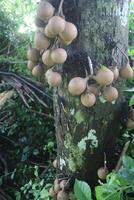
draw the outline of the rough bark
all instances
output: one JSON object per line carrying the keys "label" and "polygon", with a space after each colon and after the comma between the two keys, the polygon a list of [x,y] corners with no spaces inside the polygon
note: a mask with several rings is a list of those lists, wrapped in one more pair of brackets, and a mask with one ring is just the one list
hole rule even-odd
{"label": "rough bark", "polygon": [[[115,104],[107,103],[102,103],[98,97],[97,102],[93,108],[88,108],[88,109],[81,105],[79,97],[73,97],[68,93],[67,86],[70,79],[76,76],[85,77],[85,69],[90,72],[87,60],[87,56],[89,55],[93,63],[94,69],[100,65],[110,66],[115,62],[112,57],[112,51],[115,43],[112,42],[111,39],[118,43],[118,44],[122,50],[127,51],[128,39],[128,22],[129,0],[65,0],[64,3],[63,8],[66,19],[76,24],[79,31],[78,39],[68,48],[68,56],[69,54],[68,62],[63,66],[59,68],[63,77],[63,85],[55,90],[54,95],[55,126],[56,130],[59,166],[64,176],[68,175],[72,177],[77,177],[88,182],[92,187],[98,182],[97,173],[97,169],[103,166],[104,160],[104,151],[107,158],[107,166],[110,171],[114,166],[114,149],[116,141],[120,133],[121,125],[121,110],[123,99],[122,93],[123,81],[120,79],[113,84],[119,90],[120,97]],[[125,61],[121,53],[118,50],[115,54],[115,58],[117,59],[117,64],[120,69],[123,65]],[[86,140],[86,149],[84,144],[82,139],[88,136],[90,132],[90,137]],[[57,7],[60,1],[59,0],[51,2]],[[97,137],[98,147],[94,147]],[[96,138],[91,134],[94,129]]]}

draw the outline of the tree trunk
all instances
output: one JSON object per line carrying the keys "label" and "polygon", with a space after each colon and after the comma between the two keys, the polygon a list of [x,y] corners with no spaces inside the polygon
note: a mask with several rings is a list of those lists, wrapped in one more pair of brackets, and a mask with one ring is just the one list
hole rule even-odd
{"label": "tree trunk", "polygon": [[[76,177],[86,181],[92,186],[96,185],[98,181],[97,173],[97,169],[104,165],[104,155],[106,155],[107,162],[107,166],[109,170],[113,169],[115,166],[114,157],[115,159],[114,151],[116,140],[119,136],[122,125],[121,122],[121,117],[123,97],[122,92],[123,86],[123,82],[120,78],[112,84],[119,90],[119,97],[115,104],[107,103],[102,103],[101,99],[97,96],[97,102],[95,106],[91,108],[84,107],[80,102],[80,98],[71,96],[68,92],[67,85],[74,76],[85,77],[85,71],[90,72],[88,61],[88,55],[91,59],[93,64],[94,72],[101,65],[109,66],[114,65],[116,61],[119,69],[125,62],[124,56],[115,48],[114,59],[113,56],[113,50],[116,44],[124,51],[127,51],[128,41],[128,22],[129,0],[64,0],[63,9],[66,20],[73,22],[77,25],[79,33],[77,40],[67,48],[68,52],[68,62],[63,66],[59,66],[58,70],[62,73],[63,79],[63,85],[54,90],[54,100],[55,122],[57,141],[58,160],[60,171],[65,176]],[[57,7],[59,4],[59,0],[51,2]]]}

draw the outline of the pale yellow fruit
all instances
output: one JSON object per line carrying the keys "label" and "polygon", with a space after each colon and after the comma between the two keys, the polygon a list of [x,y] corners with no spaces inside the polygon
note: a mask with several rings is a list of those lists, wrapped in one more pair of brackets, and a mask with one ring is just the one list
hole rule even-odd
{"label": "pale yellow fruit", "polygon": [[87,84],[88,79],[86,78],[76,77],[72,79],[71,80],[68,85],[68,89],[69,93],[73,95],[73,96],[77,96],[81,94],[85,91]]}
{"label": "pale yellow fruit", "polygon": [[43,54],[42,56],[42,60],[45,65],[49,67],[53,66],[55,64],[51,58],[51,51],[50,50],[46,50]]}
{"label": "pale yellow fruit", "polygon": [[105,67],[103,67],[100,69],[99,70],[96,75],[95,79],[97,82],[99,84],[103,86],[109,85],[113,82],[114,78],[114,76],[113,72],[109,69]]}
{"label": "pale yellow fruit", "polygon": [[126,78],[124,79],[129,79],[133,77],[133,70],[128,62],[125,67],[121,68],[120,73],[121,77]]}
{"label": "pale yellow fruit", "polygon": [[118,90],[115,88],[111,86],[107,87],[106,87],[103,92],[103,97],[104,95],[105,100],[110,102],[115,101],[118,97]]}
{"label": "pale yellow fruit", "polygon": [[62,64],[66,61],[67,57],[67,53],[64,49],[60,48],[59,48],[52,50],[51,54],[51,58],[54,63],[58,64]]}
{"label": "pale yellow fruit", "polygon": [[38,5],[37,12],[37,16],[41,19],[45,21],[45,20],[49,20],[53,15],[55,10],[53,6],[48,2],[43,0],[41,0],[39,4]]}
{"label": "pale yellow fruit", "polygon": [[60,187],[62,190],[67,189],[69,189],[70,185],[68,181],[66,180],[62,180],[60,183]]}
{"label": "pale yellow fruit", "polygon": [[62,82],[62,78],[60,74],[56,72],[50,72],[47,78],[48,84],[51,86],[60,86]]}
{"label": "pale yellow fruit", "polygon": [[33,62],[29,60],[27,64],[27,68],[30,70],[32,70],[34,68],[35,64],[34,62],[33,64]]}
{"label": "pale yellow fruit", "polygon": [[76,26],[74,24],[69,22],[65,22],[65,27],[64,31],[59,34],[62,40],[67,41],[73,41],[77,36],[78,32]]}
{"label": "pale yellow fruit", "polygon": [[44,73],[44,69],[41,65],[37,65],[33,68],[32,72],[33,76],[37,77],[41,77]]}
{"label": "pale yellow fruit", "polygon": [[102,180],[105,180],[108,173],[108,172],[107,168],[103,167],[102,167],[98,169],[97,173],[98,177]]}
{"label": "pale yellow fruit", "polygon": [[66,41],[59,37],[58,40],[61,45],[65,45],[66,46],[70,45],[72,41]]}
{"label": "pale yellow fruit", "polygon": [[85,93],[87,94],[82,94],[81,97],[81,102],[84,106],[88,107],[92,107],[95,103],[96,102],[96,98],[94,94],[92,93]]}
{"label": "pale yellow fruit", "polygon": [[55,38],[56,36],[56,34],[52,33],[51,32],[49,29],[49,25],[47,25],[44,30],[44,32],[45,36],[51,39]]}
{"label": "pale yellow fruit", "polygon": [[40,59],[39,58],[40,55],[38,50],[34,48],[29,48],[28,52],[27,53],[27,58],[33,62],[35,63],[36,62]]}
{"label": "pale yellow fruit", "polygon": [[65,20],[59,16],[53,16],[49,21],[48,23],[49,29],[52,34],[57,34],[57,35],[62,32],[64,31],[65,27]]}
{"label": "pale yellow fruit", "polygon": [[60,191],[60,185],[59,184],[55,184],[54,186],[54,190],[56,194]]}
{"label": "pale yellow fruit", "polygon": [[47,49],[50,45],[50,40],[46,37],[45,37],[43,33],[39,32],[38,31],[35,35],[34,39],[35,47],[40,50],[45,49]]}

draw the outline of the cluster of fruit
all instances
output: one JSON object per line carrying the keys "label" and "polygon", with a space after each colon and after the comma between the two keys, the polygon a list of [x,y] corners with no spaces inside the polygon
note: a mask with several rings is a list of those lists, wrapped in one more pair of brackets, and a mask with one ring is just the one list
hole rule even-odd
{"label": "cluster of fruit", "polygon": [[[64,179],[60,180],[62,179],[57,179],[57,177],[54,181],[54,183],[53,188],[52,186],[49,190],[49,195],[54,198],[56,197],[57,200],[68,200],[69,198],[69,191],[70,185],[69,180]],[[53,165],[54,168],[57,168],[57,160],[54,160]]]}
{"label": "cluster of fruit", "polygon": [[[81,102],[84,106],[89,107],[91,107],[95,104],[96,100],[96,96],[101,93],[106,101],[112,102],[116,100],[118,97],[118,91],[115,87],[111,86],[112,83],[119,78],[119,74],[122,78],[128,79],[132,77],[133,75],[133,71],[129,64],[129,62],[127,62],[126,66],[125,66],[119,71],[117,67],[112,67],[106,68],[108,67],[103,66],[97,71],[96,75],[90,76],[85,77],[87,78],[76,77],[72,79],[69,83],[68,88],[69,91],[72,95],[77,96],[81,95]],[[92,79],[96,81],[96,82],[97,83],[88,85],[89,78],[90,79]]]}
{"label": "cluster of fruit", "polygon": [[[50,3],[45,0],[41,0],[38,5],[37,11],[37,15],[38,19],[42,20],[46,25],[45,27],[39,28],[35,35],[34,40],[35,48],[30,48],[27,53],[28,61],[28,69],[32,70],[32,75],[40,77],[45,73],[46,80],[50,86],[60,86],[62,82],[62,77],[60,73],[55,71],[54,67],[58,64],[62,64],[66,61],[67,57],[67,53],[65,49],[60,47],[60,45],[69,45],[77,37],[78,33],[76,26],[72,23],[66,21],[60,11],[56,15],[55,9]],[[95,105],[96,101],[96,95],[102,95],[106,101],[111,102],[115,101],[118,97],[118,90],[112,86],[112,83],[119,78],[119,74],[123,78],[128,79],[133,76],[133,71],[129,64],[128,58],[127,60],[126,66],[122,67],[120,71],[116,66],[110,67],[101,66],[95,74],[87,76],[86,78],[79,77],[75,77],[71,79],[68,85],[68,89],[69,93],[73,96],[77,96],[81,95],[80,99],[82,104],[86,107],[91,107]],[[88,84],[90,79],[94,80],[95,84]],[[132,120],[128,122],[128,127],[132,126]]]}
{"label": "cluster of fruit", "polygon": [[[35,48],[30,48],[28,51],[27,56],[29,61],[28,62],[28,69],[32,70],[32,74],[35,76],[40,76],[44,74],[46,70],[44,69],[51,69],[48,74],[47,72],[46,74],[46,78],[49,85],[54,86],[58,86],[61,84],[62,80],[60,73],[53,71],[54,66],[58,64],[62,64],[66,61],[67,57],[67,53],[65,49],[63,48],[59,48],[60,45],[67,45],[71,44],[73,40],[77,37],[78,32],[76,27],[73,23],[69,22],[66,21],[63,16],[60,16],[60,13],[55,14],[55,8],[48,2],[44,0],[41,0],[38,5],[37,12],[37,16],[38,18],[46,23],[46,26],[42,28],[39,28],[35,35],[34,40]],[[58,47],[56,47],[57,45],[56,45],[58,41]]]}

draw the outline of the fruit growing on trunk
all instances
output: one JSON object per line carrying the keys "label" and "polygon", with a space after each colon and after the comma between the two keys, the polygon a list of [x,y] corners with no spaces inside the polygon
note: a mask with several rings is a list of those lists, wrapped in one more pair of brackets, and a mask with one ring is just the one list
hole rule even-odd
{"label": "fruit growing on trunk", "polygon": [[43,0],[39,2],[37,10],[37,16],[41,19],[45,21],[49,19],[53,16],[55,8],[54,10],[54,8],[49,2],[45,1],[44,2]]}
{"label": "fruit growing on trunk", "polygon": [[47,78],[48,84],[51,86],[57,86],[61,85],[62,81],[62,79],[61,75],[57,72],[50,71],[50,72]]}
{"label": "fruit growing on trunk", "polygon": [[57,35],[64,31],[65,27],[65,20],[59,16],[54,16],[49,20],[48,24],[50,32]]}
{"label": "fruit growing on trunk", "polygon": [[51,54],[51,58],[53,62],[58,64],[62,64],[66,61],[67,57],[67,53],[64,49],[60,48],[59,48],[52,50]]}
{"label": "fruit growing on trunk", "polygon": [[55,64],[51,58],[51,51],[50,50],[46,50],[43,54],[42,56],[42,60],[45,65],[49,67],[51,67]]}
{"label": "fruit growing on trunk", "polygon": [[86,94],[82,94],[81,97],[81,102],[84,106],[88,107],[92,107],[95,103],[96,102],[96,98],[94,94],[92,93],[84,93]]}
{"label": "fruit growing on trunk", "polygon": [[76,94],[76,96],[82,94],[85,90],[87,86],[87,84],[88,78],[74,77],[76,78],[74,78],[70,81],[68,85],[68,89],[69,93],[75,96]]}
{"label": "fruit growing on trunk", "polygon": [[36,63],[39,59],[39,55],[40,55],[38,50],[36,48],[32,48],[30,47],[27,53],[27,58],[34,63]]}
{"label": "fruit growing on trunk", "polygon": [[109,85],[113,82],[114,78],[114,75],[112,71],[104,66],[100,68],[95,77],[95,79],[97,82],[99,84],[103,86]]}
{"label": "fruit growing on trunk", "polygon": [[103,97],[104,95],[105,100],[110,102],[115,101],[118,97],[118,93],[117,89],[111,86],[107,87],[106,87],[103,92]]}
{"label": "fruit growing on trunk", "polygon": [[120,73],[121,77],[126,78],[124,79],[129,79],[133,77],[133,70],[130,65],[129,62],[128,62],[125,67],[121,68]]}
{"label": "fruit growing on trunk", "polygon": [[41,65],[37,65],[33,68],[32,72],[33,76],[37,77],[41,77],[44,73],[44,69]]}
{"label": "fruit growing on trunk", "polygon": [[34,39],[35,47],[40,50],[48,48],[50,45],[50,40],[44,36],[44,34],[40,32],[37,32],[35,35]]}
{"label": "fruit growing on trunk", "polygon": [[105,180],[108,173],[108,171],[106,167],[102,167],[98,169],[97,173],[98,177],[102,180]]}
{"label": "fruit growing on trunk", "polygon": [[35,64],[36,63],[34,63],[30,60],[28,60],[27,67],[30,71],[31,70],[34,68]]}

